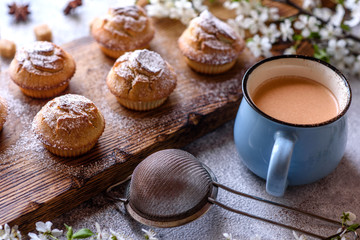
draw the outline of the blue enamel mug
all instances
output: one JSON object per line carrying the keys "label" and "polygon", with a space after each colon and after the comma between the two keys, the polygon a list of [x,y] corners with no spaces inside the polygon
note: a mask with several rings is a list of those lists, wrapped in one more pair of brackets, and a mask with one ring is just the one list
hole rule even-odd
{"label": "blue enamel mug", "polygon": [[[243,97],[236,117],[234,129],[234,138],[237,150],[243,162],[253,173],[266,180],[266,190],[269,194],[282,197],[288,185],[300,185],[314,182],[330,174],[338,165],[344,154],[347,138],[347,117],[346,113],[351,103],[351,90],[347,80],[337,69],[327,63],[311,57],[296,55],[285,55],[264,59],[253,66],[244,74],[242,85]],[[316,81],[327,87],[334,95],[339,105],[339,113],[334,117],[324,122],[313,124],[299,124],[289,123],[276,119],[260,110],[253,102],[252,95],[257,87],[266,80],[287,75],[303,77]]]}

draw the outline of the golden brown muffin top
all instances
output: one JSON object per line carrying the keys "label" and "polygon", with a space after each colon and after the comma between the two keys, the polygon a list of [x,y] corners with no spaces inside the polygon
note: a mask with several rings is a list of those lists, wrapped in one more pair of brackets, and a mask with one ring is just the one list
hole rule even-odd
{"label": "golden brown muffin top", "polygon": [[91,32],[96,41],[108,48],[124,51],[145,47],[150,42],[154,35],[154,28],[150,19],[142,8],[138,6],[128,6],[114,9],[110,8],[107,15],[102,18],[96,18],[93,22],[91,28]]}
{"label": "golden brown muffin top", "polygon": [[4,124],[5,124],[7,115],[8,115],[8,107],[6,101],[6,100],[1,97],[0,98],[0,127],[1,129]]}
{"label": "golden brown muffin top", "polygon": [[33,72],[39,74],[51,74],[55,72],[61,71],[64,67],[64,63],[65,53],[61,48],[50,42],[42,41],[37,41],[25,47],[20,49],[17,53],[15,57],[19,64],[29,72]]}
{"label": "golden brown muffin top", "polygon": [[219,65],[228,63],[237,58],[245,46],[244,42],[229,25],[215,17],[207,10],[201,13],[199,17],[195,18],[191,21],[189,26],[180,37],[178,41],[179,47],[181,51],[185,56],[194,61],[209,64]]}
{"label": "golden brown muffin top", "polygon": [[137,50],[132,52],[128,52],[118,58],[107,77],[107,83],[110,90],[116,97],[125,98],[135,101],[152,101],[161,99],[170,95],[171,92],[175,89],[177,80],[176,75],[173,69],[158,53],[147,50]]}
{"label": "golden brown muffin top", "polygon": [[10,65],[10,77],[16,84],[24,88],[35,89],[47,89],[59,86],[69,81],[75,71],[75,63],[72,57],[61,48],[53,43],[44,41],[36,41],[18,50]]}
{"label": "golden brown muffin top", "polygon": [[47,103],[36,115],[33,122],[33,129],[42,143],[49,146],[65,150],[70,150],[79,148],[95,142],[99,138],[103,131],[105,126],[105,122],[103,116],[93,102],[83,96],[74,94],[67,94],[56,98],[55,98]]}

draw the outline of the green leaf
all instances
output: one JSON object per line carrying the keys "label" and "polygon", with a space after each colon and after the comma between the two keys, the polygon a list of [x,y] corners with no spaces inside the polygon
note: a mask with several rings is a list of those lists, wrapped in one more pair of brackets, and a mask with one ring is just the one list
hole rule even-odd
{"label": "green leaf", "polygon": [[344,0],[337,0],[337,3],[343,5],[344,4]]}
{"label": "green leaf", "polygon": [[344,31],[350,31],[351,30],[350,26],[347,25],[343,23],[342,22],[341,27]]}
{"label": "green leaf", "polygon": [[346,229],[349,231],[353,231],[357,230],[360,226],[360,225],[356,223],[356,224],[351,225]]}
{"label": "green leaf", "polygon": [[303,38],[303,36],[299,34],[295,34],[293,37],[293,40],[297,41],[301,41]]}
{"label": "green leaf", "polygon": [[82,228],[84,229],[81,229],[75,233],[73,235],[73,239],[82,239],[87,238],[95,234],[90,230],[86,228]]}
{"label": "green leaf", "polygon": [[330,62],[330,58],[328,54],[325,49],[319,49],[318,45],[314,44],[314,57],[318,59],[322,60],[329,63]]}
{"label": "green leaf", "polygon": [[73,231],[72,227],[65,224],[64,224],[67,230],[67,235],[66,233],[67,239],[68,240],[72,240],[73,238]]}
{"label": "green leaf", "polygon": [[253,38],[247,38],[246,41],[247,43],[253,41]]}
{"label": "green leaf", "polygon": [[319,33],[317,32],[311,32],[310,36],[308,37],[311,39],[320,39],[321,37]]}

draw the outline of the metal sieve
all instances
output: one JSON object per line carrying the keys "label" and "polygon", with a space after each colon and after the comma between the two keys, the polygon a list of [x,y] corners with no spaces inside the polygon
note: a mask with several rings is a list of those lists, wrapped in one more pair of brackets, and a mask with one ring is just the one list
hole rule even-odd
{"label": "metal sieve", "polygon": [[229,207],[221,203],[216,200],[218,187],[241,196],[298,212],[325,221],[339,225],[339,222],[281,204],[240,192],[236,191],[217,182],[216,177],[210,169],[199,161],[191,154],[182,150],[174,149],[168,149],[153,153],[141,162],[135,169],[131,177],[131,181],[127,189],[126,198],[119,198],[115,197],[110,193],[112,189],[123,182],[114,185],[108,188],[107,192],[109,197],[114,200],[118,200],[124,202],[126,210],[135,220],[146,225],[157,227],[175,227],[190,222],[201,216],[208,211],[213,203],[225,209],[253,218],[273,224],[303,233],[318,238],[324,239],[324,237],[295,227],[283,224],[238,210]]}

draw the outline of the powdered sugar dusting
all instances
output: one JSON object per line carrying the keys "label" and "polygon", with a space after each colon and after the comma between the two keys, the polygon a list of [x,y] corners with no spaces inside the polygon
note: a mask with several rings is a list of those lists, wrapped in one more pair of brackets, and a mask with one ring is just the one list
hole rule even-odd
{"label": "powdered sugar dusting", "polygon": [[214,65],[220,65],[228,63],[237,58],[244,47],[243,41],[230,26],[215,17],[208,11],[203,11],[199,17],[195,18],[191,21],[189,26],[178,40],[182,51],[185,56],[194,61]]}
{"label": "powdered sugar dusting", "polygon": [[107,21],[105,28],[121,36],[132,35],[132,32],[142,32],[147,26],[149,21],[145,13],[142,9],[137,6],[126,6],[128,7],[123,7],[115,9],[110,9],[108,14],[105,18]]}
{"label": "powdered sugar dusting", "polygon": [[[148,112],[139,112],[127,110],[121,106],[110,92],[105,81],[107,75],[113,63],[102,56],[101,52],[92,53],[86,58],[75,53],[73,54],[78,66],[78,70],[70,84],[70,88],[65,93],[71,93],[83,95],[94,103],[103,115],[106,121],[106,128],[94,149],[90,153],[78,159],[87,159],[80,162],[76,159],[59,158],[49,153],[31,130],[31,125],[34,117],[41,108],[46,104],[47,100],[34,100],[24,96],[10,79],[7,72],[1,72],[0,95],[8,101],[11,118],[17,121],[7,122],[2,133],[12,135],[15,128],[19,129],[19,133],[13,140],[0,150],[0,168],[2,164],[18,165],[31,164],[33,169],[44,169],[51,172],[87,179],[112,166],[120,160],[112,154],[114,146],[122,151],[130,153],[139,146],[143,146],[145,138],[148,145],[152,144],[155,139],[148,139],[149,136],[170,135],[174,131],[182,127],[187,123],[189,111],[193,105],[200,106],[205,106],[210,103],[221,104],[229,98],[229,92],[236,94],[241,90],[241,80],[236,71],[230,71],[226,81],[219,81],[219,76],[212,76],[200,75],[190,70],[182,59],[181,55],[176,47],[176,41],[171,41],[173,45],[168,45],[169,39],[158,34],[151,48],[156,51],[172,65],[178,76],[179,84],[162,107]],[[158,72],[156,66],[151,66],[146,71]],[[93,152],[99,152],[98,157],[87,158]],[[140,59],[141,64],[145,65],[152,61]],[[109,142],[115,143],[108,150]],[[169,49],[174,49],[174,51],[169,54]],[[79,76],[87,76],[86,80]],[[25,155],[27,160],[23,161]]]}
{"label": "powdered sugar dusting", "polygon": [[207,10],[205,10],[200,14],[199,19],[201,19],[199,22],[200,27],[204,30],[203,31],[207,32],[213,35],[217,35],[221,34],[225,37],[235,41],[238,38],[236,33],[229,25],[222,21],[217,18],[213,15]]}
{"label": "powdered sugar dusting", "polygon": [[[128,52],[121,56],[116,62],[113,68],[113,70],[119,77],[124,78],[120,81],[115,81],[111,83],[111,87],[117,96],[124,97],[128,97],[134,100],[146,101],[159,99],[168,96],[172,91],[176,85],[176,77],[171,68],[162,58],[158,53],[147,50],[137,50],[133,52]],[[144,86],[145,83],[147,87]]]}
{"label": "powdered sugar dusting", "polygon": [[[144,50],[142,51],[138,51],[134,54],[134,58],[137,63],[138,61],[139,67],[139,68],[144,70],[150,73],[157,74],[159,74],[162,69],[167,68],[165,61],[162,58],[158,53],[149,51],[148,50]],[[132,62],[134,63],[133,59]]]}
{"label": "powdered sugar dusting", "polygon": [[96,116],[93,114],[97,112],[96,106],[88,99],[82,96],[73,94],[69,94],[62,96],[58,97],[50,101],[43,107],[42,112],[43,119],[45,123],[47,123],[50,128],[55,129],[62,129],[66,131],[71,131],[80,127],[85,124],[91,124],[91,122]]}
{"label": "powdered sugar dusting", "polygon": [[62,70],[64,66],[64,62],[63,60],[64,56],[62,50],[57,46],[52,43],[48,42],[37,41],[23,48],[18,51],[15,57],[19,64],[23,66],[28,72],[36,72],[37,74],[41,74],[45,72],[56,72]]}

